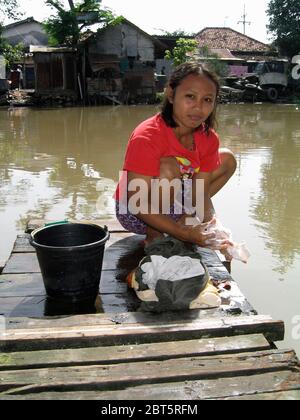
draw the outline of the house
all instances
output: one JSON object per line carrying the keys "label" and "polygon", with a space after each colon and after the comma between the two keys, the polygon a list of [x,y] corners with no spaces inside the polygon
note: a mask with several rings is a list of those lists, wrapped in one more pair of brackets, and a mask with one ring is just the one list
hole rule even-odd
{"label": "house", "polygon": [[165,58],[165,54],[166,50],[170,50],[171,51],[177,46],[177,42],[178,40],[184,38],[182,39],[194,40],[194,36],[188,36],[182,35],[178,36],[168,35],[153,35],[153,37],[162,43],[165,47],[162,54],[158,55],[156,58],[156,72],[161,75],[165,74],[167,79],[169,78],[173,70],[173,62],[172,60],[168,60]]}
{"label": "house", "polygon": [[48,37],[41,23],[37,21],[32,17],[29,18],[7,25],[3,29],[3,36],[11,45],[15,45],[21,43],[25,46],[25,54],[23,63],[18,63],[23,65],[24,88],[29,89],[33,89],[35,84],[34,65],[33,61],[32,56],[29,51],[30,49],[30,45],[39,46],[48,46]]}
{"label": "house", "polygon": [[3,31],[3,36],[11,45],[15,45],[19,43],[23,43],[28,52],[30,45],[37,45],[44,46],[48,45],[48,37],[41,23],[37,21],[32,17],[4,26]]}
{"label": "house", "polygon": [[244,67],[244,73],[251,72],[253,68],[259,61],[270,60],[278,56],[278,52],[268,45],[232,29],[227,27],[207,27],[200,31],[196,36],[200,48],[203,47],[208,47],[211,52],[216,54],[230,66],[232,72],[238,75],[242,71],[241,67]]}
{"label": "house", "polygon": [[108,100],[124,102],[128,103],[133,102],[146,102],[153,101],[156,92],[155,75],[155,58],[165,50],[165,46],[159,41],[139,28],[128,20],[123,18],[121,23],[114,25],[110,25],[89,36],[84,42],[86,61],[86,65],[85,74],[87,82],[87,96],[91,98],[104,97]]}
{"label": "house", "polygon": [[32,53],[33,57],[35,76],[35,94],[41,96],[61,96],[70,98],[75,101],[77,97],[77,52],[74,48],[60,47],[46,47],[30,46],[30,52]]}

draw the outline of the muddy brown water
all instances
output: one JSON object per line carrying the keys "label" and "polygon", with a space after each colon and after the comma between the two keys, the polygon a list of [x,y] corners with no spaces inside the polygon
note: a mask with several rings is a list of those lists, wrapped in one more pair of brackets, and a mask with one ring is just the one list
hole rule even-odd
{"label": "muddy brown water", "polygon": [[[238,169],[233,179],[214,199],[216,210],[224,225],[232,230],[234,237],[238,242],[245,240],[252,254],[248,266],[238,262],[233,262],[233,276],[258,312],[262,314],[270,314],[277,319],[284,319],[286,326],[286,341],[279,346],[292,346],[300,353],[300,145],[300,105],[256,105],[229,105],[220,107],[218,131],[223,145],[234,151],[238,161]],[[127,141],[132,130],[138,123],[157,112],[157,108],[153,106],[138,106],[134,107],[98,107],[45,110],[24,108],[0,109],[0,264],[7,259],[17,234],[23,232],[28,219],[41,218],[60,220],[67,218],[106,218],[114,215],[114,203],[112,197],[122,164]]]}

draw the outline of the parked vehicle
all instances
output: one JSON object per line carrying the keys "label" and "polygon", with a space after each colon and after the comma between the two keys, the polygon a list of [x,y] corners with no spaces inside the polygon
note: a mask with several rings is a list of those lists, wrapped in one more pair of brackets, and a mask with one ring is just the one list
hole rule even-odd
{"label": "parked vehicle", "polygon": [[268,99],[273,102],[276,102],[278,98],[284,91],[287,88],[289,76],[288,75],[289,62],[285,59],[278,59],[278,60],[259,62],[254,70],[254,74],[257,74],[260,87],[265,91]]}

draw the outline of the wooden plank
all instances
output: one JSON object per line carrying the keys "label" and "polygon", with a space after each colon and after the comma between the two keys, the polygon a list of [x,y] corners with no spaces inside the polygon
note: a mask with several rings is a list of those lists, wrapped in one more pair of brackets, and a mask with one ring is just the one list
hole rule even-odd
{"label": "wooden plank", "polygon": [[168,342],[145,344],[126,346],[101,347],[82,349],[73,349],[27,352],[0,354],[0,370],[34,369],[41,368],[75,366],[124,363],[130,361],[130,362],[141,361],[166,360],[172,358],[177,358],[199,356],[218,355],[230,353],[237,353],[255,351],[260,351],[270,349],[270,345],[263,335],[251,335],[247,336],[241,336],[210,339]]}
{"label": "wooden plank", "polygon": [[[104,258],[104,264],[103,269],[106,270],[123,269],[129,272],[136,267],[144,256],[143,246],[141,246],[142,236],[123,233],[112,234],[110,240],[107,245]],[[35,273],[40,271],[37,260],[34,256],[33,248],[29,245],[28,235],[20,235],[16,241],[13,254],[10,259],[5,269],[6,274],[30,273],[31,272]],[[210,272],[211,278],[221,281],[232,279],[214,251],[202,248],[198,248],[204,262],[207,266]],[[29,255],[14,255],[20,253]]]}
{"label": "wooden plank", "polygon": [[116,400],[146,400],[150,401],[169,400],[210,400],[231,398],[258,399],[259,397],[272,396],[272,399],[287,399],[294,398],[299,399],[299,394],[300,380],[299,373],[295,373],[290,371],[281,371],[247,376],[238,376],[233,378],[229,377],[214,379],[206,379],[181,382],[158,383],[149,385],[142,385],[124,388],[120,390],[104,391],[100,391],[55,392],[42,392],[34,394],[27,393],[26,389],[22,392],[15,391],[15,395],[9,395],[11,392],[0,394],[0,400],[103,400],[107,401]]}
{"label": "wooden plank", "polygon": [[[35,253],[29,252],[31,248],[29,244],[28,235],[18,237],[15,246],[15,252],[11,256],[8,263],[5,268],[4,273],[6,277],[0,277],[0,297],[23,296],[31,296],[42,295],[42,286],[34,282],[31,284],[29,280],[30,276],[37,281],[40,270]],[[110,241],[111,245],[106,249],[104,260],[102,275],[102,279],[100,285],[104,287],[103,291],[100,287],[100,293],[118,293],[118,289],[114,287],[120,280],[125,281],[126,275],[136,267],[145,254],[140,244],[142,237],[140,236],[120,233],[118,234],[113,234]],[[255,314],[255,312],[239,289],[236,283],[232,282],[232,289],[230,293],[225,293],[223,301],[223,309],[234,313]],[[213,251],[202,249],[204,259],[209,267],[211,276],[216,279],[222,280],[229,275],[216,255]],[[112,295],[108,304],[103,306],[103,311],[121,312],[126,309],[132,310],[138,306],[123,304],[117,309],[117,302],[113,304]],[[15,280],[22,278],[27,273],[27,288],[22,283],[19,288],[15,287],[20,283],[15,282],[15,286],[4,285],[1,281],[13,276],[21,276]],[[26,309],[26,314],[19,311],[17,316],[36,316],[36,307],[31,315]],[[115,278],[111,283],[111,275],[106,275],[106,271],[111,271],[117,267]],[[28,244],[27,252],[17,252],[24,251]],[[106,287],[108,284],[112,286],[111,289]],[[8,310],[13,312],[13,307]],[[122,291],[126,292],[123,287]]]}
{"label": "wooden plank", "polygon": [[157,323],[145,325],[144,324],[120,325],[85,325],[70,327],[64,327],[63,324],[59,327],[51,327],[34,329],[7,329],[0,339],[0,347],[1,351],[36,350],[53,349],[69,347],[75,348],[82,347],[91,347],[105,345],[114,345],[170,341],[239,335],[264,334],[269,341],[274,342],[283,340],[284,336],[284,323],[281,321],[274,321],[271,317],[265,316],[248,316],[244,317],[230,317],[217,319],[213,319],[206,318],[202,320],[193,321],[189,323],[185,322],[178,322],[161,324]]}
{"label": "wooden plank", "polygon": [[218,319],[221,317],[232,316],[224,312],[218,308],[219,309],[199,310],[195,310],[176,312],[166,312],[161,314],[137,312],[131,313],[130,312],[113,314],[111,313],[87,314],[83,315],[76,315],[69,317],[62,316],[40,319],[33,318],[11,317],[7,318],[7,328],[16,330],[21,329],[58,328],[62,326],[69,327],[92,325],[104,325],[108,326],[115,325],[120,325],[145,324],[143,325],[152,324],[161,325],[166,323],[183,322],[191,322],[199,319],[203,320],[207,318],[213,319]]}
{"label": "wooden plank", "polygon": [[226,377],[230,377],[260,374],[285,370],[291,370],[296,364],[296,356],[293,350],[270,350],[270,351],[219,356],[185,358],[181,358],[179,364],[177,359],[158,361],[123,363],[111,365],[71,367],[9,371],[1,371],[0,382],[0,391],[4,392],[10,390],[26,387],[26,393],[65,390],[66,391],[96,389],[109,390],[144,384],[153,384],[174,381],[180,382],[188,380],[195,380]]}
{"label": "wooden plank", "polygon": [[241,324],[244,320],[246,323],[259,322],[263,323],[273,322],[278,323],[281,327],[282,321],[275,321],[269,315],[245,316],[237,316],[229,315],[217,309],[209,309],[207,310],[192,310],[176,312],[166,312],[159,314],[155,313],[131,312],[113,314],[107,313],[81,315],[77,315],[69,317],[60,316],[43,319],[26,318],[16,317],[18,318],[11,317],[7,319],[8,330],[49,329],[53,329],[92,326],[102,326],[106,327],[115,326],[133,327],[143,325],[144,327],[174,325],[183,326],[201,322],[206,323],[219,322],[223,324],[227,318],[233,322],[236,318]]}
{"label": "wooden plank", "polygon": [[[105,258],[104,259],[105,265],[104,269],[114,270],[118,265],[124,266],[129,270],[133,269],[137,266],[144,255],[143,249],[141,243],[144,237],[141,235],[133,235],[124,231],[120,233],[112,233],[109,241],[106,246]],[[203,261],[208,267],[210,274],[213,279],[221,281],[232,280],[232,278],[214,251],[199,247],[198,250],[201,255]],[[33,249],[29,244],[28,235],[20,235],[17,239],[14,248],[13,253],[32,253]],[[9,273],[8,268],[5,273]],[[32,272],[30,271],[21,271],[24,272]],[[19,267],[22,264],[18,264]]]}
{"label": "wooden plank", "polygon": [[[141,236],[121,233],[112,236],[106,247],[104,257],[103,266],[103,270],[126,269],[128,273],[136,267],[145,254],[141,245]],[[3,274],[14,274],[39,273],[40,269],[35,252],[29,252],[29,248],[26,253],[13,252],[10,257],[3,271]],[[24,240],[22,244],[24,250],[25,243]],[[18,244],[16,249],[20,248]],[[30,247],[29,242],[28,243],[28,247]]]}
{"label": "wooden plank", "polygon": [[91,302],[70,303],[55,301],[45,295],[43,296],[21,297],[8,297],[4,298],[0,297],[0,315],[7,317],[35,317],[40,318],[82,314],[82,315],[106,312],[112,314],[118,314],[126,311],[131,312],[138,310],[140,303],[132,292],[124,292],[126,293],[99,294],[95,303]]}
{"label": "wooden plank", "polygon": [[21,313],[23,317],[33,317],[42,318],[44,315],[45,297],[39,296],[33,297],[20,297],[4,298],[0,297],[0,315],[7,317],[17,317],[21,315]]}
{"label": "wooden plank", "polygon": [[296,400],[300,401],[300,390],[295,390],[295,391],[273,392],[268,393],[244,396],[238,397],[226,398],[226,400],[276,400],[285,400],[289,401]]}
{"label": "wooden plank", "polygon": [[[25,274],[4,274],[0,276],[0,295],[2,298],[7,297],[19,297],[42,296],[46,294],[41,273],[30,273]],[[123,294],[127,293],[128,289],[125,279],[118,271],[113,271],[109,270],[102,273],[100,284],[100,294]]]}
{"label": "wooden plank", "polygon": [[28,273],[26,274],[2,274],[0,277],[0,294],[1,298],[10,297],[22,297],[41,296],[45,296],[45,290],[41,273],[34,273],[30,274]]}
{"label": "wooden plank", "polygon": [[21,234],[17,236],[16,240],[13,247],[13,253],[30,253],[35,252],[35,249],[31,246],[29,241],[30,235],[25,233],[26,234]]}
{"label": "wooden plank", "polygon": [[212,250],[205,248],[198,247],[198,251],[201,255],[202,260],[207,267],[209,272],[211,276],[214,280],[223,281],[231,281],[233,280],[231,276],[215,252]]}
{"label": "wooden plank", "polygon": [[35,253],[12,253],[6,265],[3,270],[2,274],[14,274],[35,273],[40,273],[40,268],[38,262],[37,257]]}

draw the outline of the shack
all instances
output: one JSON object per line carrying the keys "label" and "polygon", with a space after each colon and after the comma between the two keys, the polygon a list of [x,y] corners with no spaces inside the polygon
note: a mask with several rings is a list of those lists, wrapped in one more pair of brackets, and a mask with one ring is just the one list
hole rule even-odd
{"label": "shack", "polygon": [[72,48],[60,47],[55,48],[49,47],[30,46],[30,51],[33,55],[35,75],[35,95],[44,97],[46,96],[54,98],[56,97],[69,98],[72,100],[76,100],[78,95],[77,82],[79,86],[81,86],[80,81],[77,77],[77,50]]}
{"label": "shack", "polygon": [[48,36],[42,24],[31,16],[29,18],[9,24],[3,27],[3,36],[10,44],[14,46],[20,43],[23,44],[25,53],[23,62],[19,62],[14,64],[21,64],[23,73],[23,89],[34,89],[34,64],[32,58],[32,54],[29,54],[30,46],[48,46]]}
{"label": "shack", "polygon": [[163,52],[165,47],[162,43],[139,28],[128,20],[123,18],[122,22],[117,25],[109,25],[96,33],[91,35],[83,42],[86,60],[85,74],[87,93],[87,98],[89,102],[107,101],[111,102],[132,103],[142,102],[145,103],[154,102],[156,90],[155,83],[155,57]]}

